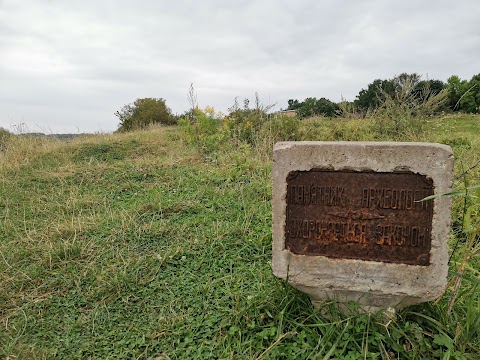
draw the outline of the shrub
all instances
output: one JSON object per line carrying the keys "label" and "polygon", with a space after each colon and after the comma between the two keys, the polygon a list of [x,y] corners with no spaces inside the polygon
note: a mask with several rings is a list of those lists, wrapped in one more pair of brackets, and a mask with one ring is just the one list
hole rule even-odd
{"label": "shrub", "polygon": [[300,123],[299,118],[279,115],[272,115],[267,113],[272,106],[263,106],[256,93],[255,108],[250,109],[248,99],[244,99],[244,108],[239,108],[237,101],[229,110],[230,112],[228,116],[215,112],[214,108],[208,106],[203,110],[196,108],[192,109],[179,122],[186,140],[197,147],[204,154],[211,153],[216,151],[246,146],[267,155],[271,153],[274,143],[280,141],[301,140]]}
{"label": "shrub", "polygon": [[260,130],[263,124],[267,121],[268,117],[267,113],[261,109],[236,109],[227,116],[224,120],[224,128],[229,132],[231,137],[241,140],[253,145],[257,139]]}
{"label": "shrub", "polygon": [[218,149],[223,142],[225,136],[222,132],[220,127],[221,123],[221,119],[218,119],[214,112],[210,112],[210,108],[205,109],[209,112],[205,112],[197,108],[193,112],[192,116],[188,118],[182,118],[178,122],[186,137],[188,142],[196,146],[204,154],[210,153]]}
{"label": "shrub", "polygon": [[141,129],[153,124],[172,125],[176,123],[177,121],[176,117],[172,115],[171,110],[167,107],[164,99],[160,98],[159,99],[153,98],[144,98],[142,99],[138,99],[132,104],[125,105],[121,110],[116,112],[115,115],[119,118],[120,122],[118,130],[119,132],[123,132]]}

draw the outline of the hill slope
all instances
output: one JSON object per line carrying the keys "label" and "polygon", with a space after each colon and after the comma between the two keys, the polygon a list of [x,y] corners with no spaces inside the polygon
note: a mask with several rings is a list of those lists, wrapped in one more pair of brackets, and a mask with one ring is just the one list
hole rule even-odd
{"label": "hill slope", "polygon": [[[201,156],[185,143],[177,127],[128,134],[86,137],[67,143],[52,139],[17,139],[0,161],[0,357],[19,358],[235,358],[349,358],[435,358],[449,350],[452,355],[476,358],[480,347],[478,336],[480,298],[477,291],[478,282],[465,282],[452,314],[446,314],[447,297],[438,304],[425,304],[403,310],[395,320],[365,315],[341,316],[331,303],[320,313],[313,310],[307,297],[275,278],[270,270],[271,248],[271,207],[270,160],[255,155],[255,150],[247,146],[211,157]],[[478,277],[478,271],[472,269],[469,276]]]}

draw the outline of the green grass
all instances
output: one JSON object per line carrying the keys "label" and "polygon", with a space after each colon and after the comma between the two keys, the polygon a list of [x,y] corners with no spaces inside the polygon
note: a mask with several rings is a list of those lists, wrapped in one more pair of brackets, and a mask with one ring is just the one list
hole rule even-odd
{"label": "green grass", "polygon": [[[427,303],[404,309],[391,319],[381,315],[341,315],[331,302],[319,311],[313,309],[307,297],[273,276],[271,269],[271,163],[267,152],[242,143],[201,156],[186,142],[177,127],[124,134],[86,137],[67,143],[51,139],[10,138],[0,164],[0,359],[68,359],[103,358],[165,359],[196,358],[249,359],[256,358],[317,359],[478,359],[480,355],[480,327],[479,256],[471,258],[452,311],[448,312],[449,291],[439,303]],[[458,175],[478,160],[480,125],[478,117],[436,119],[429,134],[430,141],[449,142],[465,163],[456,169]],[[319,124],[302,124],[311,130],[302,132],[321,140],[343,139],[347,136],[364,140],[372,136],[367,124],[346,120],[342,129],[332,120],[321,120]],[[461,242],[450,263],[453,272],[461,261],[464,239],[452,232],[452,243]],[[460,188],[466,179],[473,182],[480,172],[475,168],[455,181]],[[461,216],[462,202],[457,201],[453,216]]]}

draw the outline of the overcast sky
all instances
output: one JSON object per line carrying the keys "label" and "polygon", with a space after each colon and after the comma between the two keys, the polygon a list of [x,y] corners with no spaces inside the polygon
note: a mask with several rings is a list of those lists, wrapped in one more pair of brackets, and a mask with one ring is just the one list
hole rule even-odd
{"label": "overcast sky", "polygon": [[354,100],[359,91],[377,78],[387,79],[403,72],[417,72],[425,78],[447,80],[453,73],[467,80],[480,72],[480,0],[441,1],[305,0],[234,0],[171,1],[149,0],[126,1],[120,0],[0,0],[0,127],[13,130],[23,127],[35,132],[55,133],[108,132],[116,130],[118,122],[113,113],[138,98],[151,97],[164,98],[174,113],[181,113],[188,109],[187,95],[190,83],[194,84],[200,107],[211,105],[224,113],[237,96],[240,104],[245,97],[253,101],[256,91],[265,105],[277,103],[276,109],[286,108],[288,99],[293,98],[301,101],[307,97],[326,97],[333,101]]}

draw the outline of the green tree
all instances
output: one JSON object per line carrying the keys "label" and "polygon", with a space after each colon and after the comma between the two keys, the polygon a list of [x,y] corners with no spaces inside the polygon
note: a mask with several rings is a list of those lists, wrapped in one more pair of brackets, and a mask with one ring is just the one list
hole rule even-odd
{"label": "green tree", "polygon": [[298,102],[298,100],[289,99],[288,104],[288,110],[297,110],[298,116],[302,118],[321,115],[330,117],[335,115],[339,108],[337,104],[323,97],[319,99],[313,97],[309,97],[302,102]]}
{"label": "green tree", "polygon": [[410,74],[406,73],[403,73],[399,75],[394,77],[391,81],[392,81],[394,86],[394,90],[396,94],[400,94],[405,92],[405,89],[408,89],[412,91],[418,86],[421,80],[421,76],[415,73]]}
{"label": "green tree", "polygon": [[137,99],[133,104],[128,104],[122,107],[122,109],[114,113],[119,119],[120,122],[118,131],[123,132],[141,129],[153,124],[171,125],[176,123],[176,117],[172,115],[171,110],[167,107],[164,98],[145,98],[141,99]]}
{"label": "green tree", "polygon": [[373,110],[379,107],[385,100],[387,94],[393,97],[395,93],[395,83],[391,80],[385,80],[377,79],[370,83],[367,87],[367,89],[362,89],[357,96],[354,102],[355,107],[360,111],[365,113],[369,111]]}
{"label": "green tree", "polygon": [[318,99],[316,103],[316,110],[317,114],[322,115],[329,117],[331,117],[335,115],[339,109],[339,106],[335,103],[323,97],[319,99]]}
{"label": "green tree", "polygon": [[472,113],[480,113],[480,73],[472,77],[470,81],[460,79],[457,75],[452,75],[447,81],[447,87],[449,95],[448,102],[450,109],[454,111],[460,111]]}
{"label": "green tree", "polygon": [[446,84],[443,81],[439,80],[428,80],[430,89],[434,94],[438,94],[439,93],[446,88]]}
{"label": "green tree", "polygon": [[420,101],[424,101],[427,98],[433,95],[439,94],[443,90],[447,87],[442,81],[438,80],[423,80],[418,82],[418,83],[414,85],[413,93],[415,98]]}
{"label": "green tree", "polygon": [[304,118],[309,117],[316,115],[317,115],[316,110],[316,104],[317,100],[313,97],[309,97],[304,100],[300,105],[297,112],[300,118]]}
{"label": "green tree", "polygon": [[465,91],[460,101],[461,109],[466,112],[473,113],[480,113],[480,74],[478,74],[473,76],[464,89]]}
{"label": "green tree", "polygon": [[420,103],[431,97],[440,93],[445,88],[445,84],[439,80],[421,80],[421,76],[415,73],[403,73],[391,79],[382,80],[378,78],[368,85],[366,89],[362,89],[357,96],[354,102],[355,107],[360,111],[364,113],[377,109],[388,99],[405,103],[406,97],[410,98],[409,101],[414,100]]}
{"label": "green tree", "polygon": [[466,81],[462,81],[457,75],[453,75],[448,78],[447,82],[448,98],[448,104],[451,110],[455,111],[459,110],[460,103],[458,102],[463,94],[463,90],[466,84]]}
{"label": "green tree", "polygon": [[295,110],[299,108],[301,103],[296,99],[289,99],[288,102],[288,106],[287,110]]}

